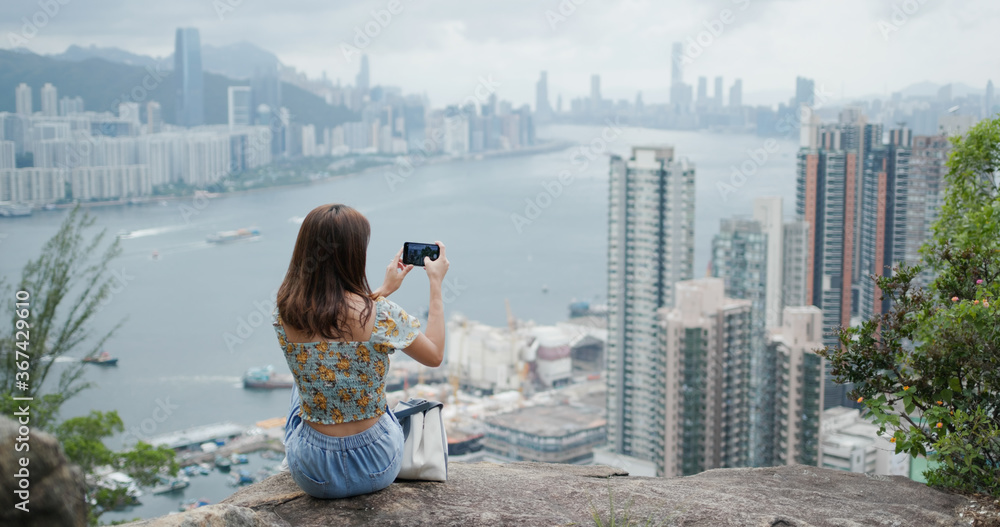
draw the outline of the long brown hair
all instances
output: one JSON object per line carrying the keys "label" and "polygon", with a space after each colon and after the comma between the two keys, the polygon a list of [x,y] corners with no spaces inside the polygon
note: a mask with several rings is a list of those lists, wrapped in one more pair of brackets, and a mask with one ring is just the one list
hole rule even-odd
{"label": "long brown hair", "polygon": [[355,209],[341,204],[327,204],[313,209],[302,222],[287,273],[278,291],[276,303],[283,322],[309,335],[318,335],[327,340],[337,339],[352,334],[349,319],[350,308],[348,292],[362,296],[366,304],[359,317],[360,325],[365,326],[373,308],[372,293],[365,274],[367,247],[370,235],[369,221]]}

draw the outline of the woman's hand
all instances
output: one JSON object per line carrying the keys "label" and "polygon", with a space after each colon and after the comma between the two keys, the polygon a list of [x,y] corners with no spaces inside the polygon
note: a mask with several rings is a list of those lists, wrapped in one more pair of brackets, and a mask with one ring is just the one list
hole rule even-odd
{"label": "woman's hand", "polygon": [[448,270],[449,266],[449,262],[446,257],[445,245],[439,241],[434,242],[440,248],[440,253],[437,259],[432,260],[428,257],[424,257],[424,267],[430,282],[440,284]]}
{"label": "woman's hand", "polygon": [[403,249],[401,248],[386,268],[386,272],[383,284],[372,293],[374,297],[382,296],[387,297],[392,293],[399,289],[405,276],[413,269],[414,265],[403,265],[402,258]]}

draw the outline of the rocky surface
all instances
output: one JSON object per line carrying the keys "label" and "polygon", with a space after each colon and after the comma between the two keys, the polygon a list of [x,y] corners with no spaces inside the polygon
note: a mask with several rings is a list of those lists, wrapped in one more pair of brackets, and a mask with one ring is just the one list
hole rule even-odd
{"label": "rocky surface", "polygon": [[583,466],[522,463],[499,465],[487,463],[451,464],[448,483],[397,482],[381,492],[342,500],[317,500],[302,493],[286,472],[242,489],[223,502],[185,513],[129,524],[135,527],[245,527],[355,525],[407,526],[594,525],[594,510],[607,526],[613,497],[619,525],[625,513],[639,525],[672,526],[769,526],[774,527],[949,526],[970,525],[960,514],[969,506],[969,499],[935,490],[901,477],[874,477],[799,465],[773,468],[712,470],[695,476],[670,479],[629,477],[619,469],[603,466]]}
{"label": "rocky surface", "polygon": [[[87,512],[85,499],[86,485],[82,471],[67,460],[61,446],[53,436],[35,430],[28,420],[27,429],[20,430],[20,424],[0,415],[0,464],[0,525],[26,527],[87,526]],[[23,489],[21,481],[27,486],[27,503],[14,492]],[[15,477],[23,468],[27,470],[27,478]],[[27,450],[17,450],[17,443],[27,443]],[[21,467],[21,457],[27,458],[27,467]],[[17,508],[18,503],[28,511]],[[26,441],[18,439],[27,437]]]}

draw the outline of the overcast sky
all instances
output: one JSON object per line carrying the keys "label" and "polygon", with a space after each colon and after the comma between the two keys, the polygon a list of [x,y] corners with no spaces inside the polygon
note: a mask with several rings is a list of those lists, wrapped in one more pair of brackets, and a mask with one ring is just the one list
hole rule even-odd
{"label": "overcast sky", "polygon": [[[172,52],[175,27],[199,27],[203,44],[224,45],[246,40],[277,54],[282,61],[314,77],[325,73],[352,84],[359,63],[354,53],[345,58],[344,46],[358,44],[370,55],[372,83],[402,86],[406,92],[427,92],[435,106],[462,99],[473,93],[480,77],[492,77],[501,98],[534,105],[534,85],[540,70],[548,70],[551,102],[561,93],[567,106],[570,98],[589,94],[590,74],[600,73],[604,97],[633,99],[640,89],[646,102],[664,102],[669,95],[671,42],[698,40],[709,45],[685,67],[685,81],[694,83],[698,75],[725,77],[726,92],[733,78],[742,78],[746,100],[751,103],[784,101],[792,94],[796,75],[811,77],[839,98],[888,93],[918,82],[961,82],[981,90],[989,79],[1000,82],[1000,3],[995,0],[514,0],[487,2],[468,0],[331,1],[327,0],[174,0],[158,2],[114,0],[41,0],[65,3],[52,18],[42,14],[38,2],[25,0],[0,2],[0,47],[11,48],[11,34],[24,35],[24,18],[45,21],[25,47],[37,53],[58,53],[70,45],[114,47],[161,57]],[[398,13],[381,16],[384,27],[371,12],[386,11],[391,3]],[[370,43],[355,39],[367,26]]]}

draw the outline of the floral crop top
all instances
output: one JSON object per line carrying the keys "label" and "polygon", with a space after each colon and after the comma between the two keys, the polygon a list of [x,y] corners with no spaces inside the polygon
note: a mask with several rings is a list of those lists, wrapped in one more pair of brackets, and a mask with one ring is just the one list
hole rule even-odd
{"label": "floral crop top", "polygon": [[288,343],[278,310],[275,309],[274,326],[278,340],[301,397],[301,415],[304,419],[321,424],[337,424],[382,416],[387,404],[385,397],[385,378],[390,354],[396,350],[406,348],[416,339],[420,322],[391,301],[379,296],[375,303],[376,320],[369,341],[346,342],[324,341],[301,343]]}

